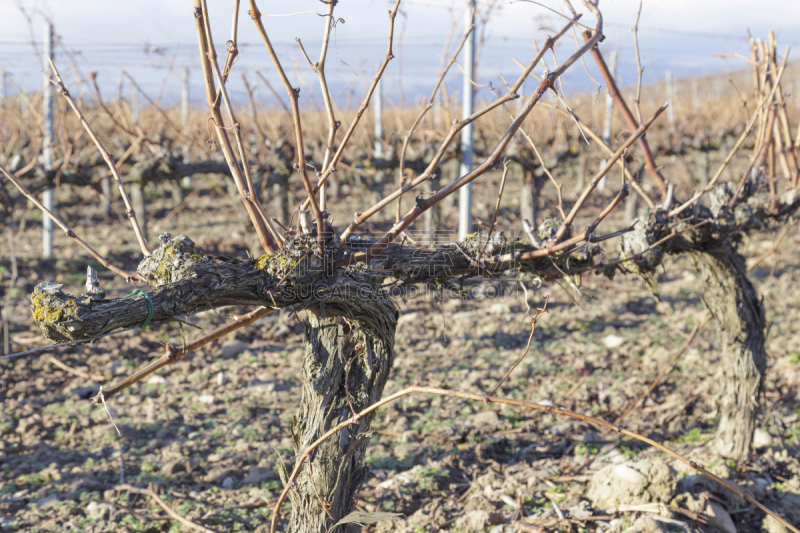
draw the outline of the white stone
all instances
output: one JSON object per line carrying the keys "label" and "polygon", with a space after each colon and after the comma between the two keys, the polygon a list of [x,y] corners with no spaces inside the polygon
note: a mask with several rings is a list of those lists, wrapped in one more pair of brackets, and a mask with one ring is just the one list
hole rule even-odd
{"label": "white stone", "polygon": [[95,501],[91,501],[87,506],[85,511],[88,518],[98,518],[104,520],[110,517],[113,510],[112,506],[108,504],[104,503],[99,503]]}
{"label": "white stone", "polygon": [[204,394],[197,397],[197,402],[210,405],[214,403],[216,398],[212,395],[208,394]]}
{"label": "white stone", "polygon": [[762,529],[768,533],[788,533],[789,529],[772,516],[767,515],[762,523]]}
{"label": "white stone", "polygon": [[239,355],[248,349],[248,345],[241,341],[229,341],[223,344],[221,348],[221,358],[231,358]]}
{"label": "white stone", "polygon": [[753,442],[753,447],[756,448],[768,447],[772,445],[773,439],[769,432],[762,428],[757,428],[754,433]]}
{"label": "white stone", "polygon": [[169,382],[163,377],[159,375],[155,374],[154,374],[147,380],[147,384],[152,385],[164,385],[169,386]]}
{"label": "white stone", "polygon": [[607,335],[603,341],[605,346],[609,349],[615,349],[619,347],[625,343],[625,338],[615,335]]}
{"label": "white stone", "polygon": [[636,485],[643,485],[647,482],[647,478],[637,470],[625,464],[615,466],[612,472],[613,476],[617,478]]}

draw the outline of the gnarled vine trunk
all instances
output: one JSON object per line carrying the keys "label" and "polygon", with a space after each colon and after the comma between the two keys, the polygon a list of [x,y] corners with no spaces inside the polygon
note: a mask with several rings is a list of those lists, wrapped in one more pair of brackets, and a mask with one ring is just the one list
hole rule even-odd
{"label": "gnarled vine trunk", "polygon": [[717,402],[721,416],[717,432],[716,443],[717,451],[723,455],[738,457],[749,452],[755,428],[757,402],[764,372],[766,368],[765,339],[765,314],[756,290],[746,275],[744,258],[726,243],[714,248],[691,252],[691,258],[703,281],[702,298],[715,320],[722,358],[718,373],[720,386]]}
{"label": "gnarled vine trunk", "polygon": [[[310,316],[305,329],[305,353],[302,373],[303,393],[300,409],[291,426],[294,450],[298,454],[331,428],[353,416],[353,409],[357,412],[380,400],[387,379],[393,364],[393,345],[397,314],[393,303],[384,296],[359,309],[355,301],[352,308],[345,307],[343,312],[337,309],[337,316]],[[360,419],[359,425],[350,425],[318,447],[303,467],[294,487],[289,493],[292,509],[288,531],[295,533],[323,533],[354,509],[358,491],[369,469],[364,464],[366,444],[371,434],[369,430],[374,413]]]}

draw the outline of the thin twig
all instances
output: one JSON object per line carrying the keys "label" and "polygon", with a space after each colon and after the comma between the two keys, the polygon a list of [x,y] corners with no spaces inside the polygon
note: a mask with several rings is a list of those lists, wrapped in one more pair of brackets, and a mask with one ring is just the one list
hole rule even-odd
{"label": "thin twig", "polygon": [[[591,53],[607,85],[608,94],[611,96],[630,128],[635,128],[639,125],[633,116],[619,90],[613,76],[609,70],[603,58],[601,53],[597,47],[593,47]],[[647,169],[664,197],[667,193],[667,187],[664,179],[660,172],[648,143],[645,137],[641,137],[636,141],[643,155]],[[584,31],[584,40],[591,38],[591,33]]]}
{"label": "thin twig", "polygon": [[[138,275],[134,272],[128,272],[113,265],[83,240],[79,236],[54,214],[51,212],[32,195],[3,165],[0,165],[0,170],[20,191],[29,200],[47,216],[53,220],[65,233],[69,237],[73,239],[99,262],[105,267],[124,278],[127,281],[139,281]],[[135,223],[135,218],[131,218]],[[122,187],[120,182],[120,189]]]}
{"label": "thin twig", "polygon": [[[327,169],[322,172],[314,189],[315,193],[323,186],[328,178],[335,170],[338,163],[342,157],[345,149],[362,116],[367,110],[373,94],[389,62],[394,58],[393,49],[394,30],[395,20],[401,0],[396,0],[394,7],[389,13],[389,18],[390,22],[387,52],[364,98],[344,136],[338,148],[332,157]],[[342,239],[346,240],[348,233],[346,232],[342,234]],[[303,205],[303,209],[307,206],[308,200]],[[251,0],[251,4],[254,4],[254,0]]]}
{"label": "thin twig", "polygon": [[588,197],[598,184],[601,178],[609,172],[619,158],[624,154],[626,150],[644,134],[647,129],[658,117],[666,108],[666,103],[660,107],[648,121],[641,124],[636,130],[598,172],[590,181],[570,212],[564,220],[554,236],[554,240],[557,242],[562,238],[571,225],[575,217]]}
{"label": "thin twig", "polygon": [[751,264],[747,266],[746,270],[747,274],[751,271],[763,261],[776,252],[782,242],[794,226],[794,224],[786,224],[781,231],[770,249],[754,260]]}
{"label": "thin twig", "polygon": [[[343,241],[357,228],[367,220],[401,195],[411,190],[431,177],[436,170],[450,145],[456,136],[464,127],[500,106],[519,97],[517,92],[547,51],[566,33],[578,16],[565,26],[559,33],[548,39],[506,94],[468,117],[453,123],[435,155],[424,172],[410,182],[396,190],[362,213],[357,215],[353,221],[342,234]],[[566,61],[566,63],[541,82],[535,93],[529,98],[527,103],[507,131],[510,135],[504,136],[498,147],[485,163],[457,181],[458,185],[451,183],[447,194],[438,198],[435,203],[467,183],[477,178],[498,162],[501,154],[516,131],[544,93],[560,75],[591,47],[585,44]],[[590,43],[595,44],[602,35],[602,21],[600,17],[598,31]],[[415,216],[401,227],[393,237],[387,234],[386,238],[391,240],[405,229]],[[321,179],[327,178],[324,174]],[[372,253],[378,252],[377,248]]]}
{"label": "thin twig", "polygon": [[505,186],[507,176],[509,169],[510,160],[506,159],[503,163],[503,170],[495,208],[493,214],[487,234],[486,240],[480,254],[485,252],[487,246],[491,238],[497,223],[497,217],[501,201]]}
{"label": "thin twig", "polygon": [[768,96],[764,97],[754,111],[753,115],[734,146],[728,154],[713,177],[702,191],[693,195],[690,199],[680,206],[672,210],[668,214],[669,217],[673,217],[685,210],[695,203],[704,195],[708,192],[713,189],[725,169],[743,144],[750,133],[758,118],[763,115],[762,111],[767,104],[773,100],[779,87],[779,82],[784,72],[788,59],[790,47],[787,47],[783,60],[777,74],[775,82],[771,91]]}
{"label": "thin twig", "polygon": [[[536,90],[528,99],[493,151],[485,161],[469,172],[426,199],[418,199],[415,206],[400,222],[396,224],[382,237],[366,251],[348,256],[344,261],[348,263],[365,261],[380,254],[388,245],[424,212],[432,207],[442,200],[481,176],[496,165],[516,132],[546,91],[553,86],[556,80],[584,54],[591,50],[602,37],[602,18],[598,11],[594,9],[597,19],[597,28],[595,34],[577,51],[571,56],[557,69],[547,75],[540,83]],[[512,88],[514,92],[509,94],[514,94],[530,71],[526,71]],[[547,47],[543,47],[539,54],[529,66],[531,70]],[[348,230],[352,229],[362,217],[358,217]],[[419,177],[411,183],[412,187],[420,179]],[[451,134],[455,130],[451,127]]]}
{"label": "thin twig", "polygon": [[549,300],[549,295],[546,295],[544,299],[544,304],[542,308],[537,308],[533,316],[529,320],[531,327],[531,332],[528,339],[525,351],[523,353],[511,367],[502,378],[488,394],[487,396],[493,395],[508,378],[514,370],[521,362],[525,357],[529,351],[532,339],[534,335],[536,326],[538,322],[545,314],[549,314],[547,307]]}
{"label": "thin twig", "polygon": [[122,179],[112,157],[105,148],[96,135],[75,102],[70,95],[62,80],[54,62],[50,59],[50,64],[56,81],[51,80],[66,100],[77,116],[98,149],[111,171],[112,175],[117,183],[120,193],[126,207],[126,212],[131,221],[133,228],[143,254],[147,256],[150,252],[136,218],[136,214],[133,208],[123,185]]}
{"label": "thin twig", "polygon": [[[226,85],[228,73],[237,49],[236,40],[239,1],[235,0],[232,39],[229,43],[224,72],[220,70],[211,32],[206,0],[200,0],[201,8],[201,16],[196,19],[199,44],[205,52],[201,57],[209,107],[212,112],[214,122],[226,160],[238,189],[264,250],[269,253],[275,253],[277,246],[273,237],[276,233],[264,211],[253,185],[247,160],[244,151],[240,127],[227,92]],[[220,113],[220,94],[230,119],[241,161],[241,168],[237,161]],[[219,94],[214,88],[214,80],[209,70],[213,70],[219,82]]]}
{"label": "thin twig", "polygon": [[[427,113],[432,108],[437,93],[444,80],[445,77],[451,67],[456,61],[458,55],[474,29],[474,24],[471,24],[467,30],[455,51],[447,63],[440,70],[439,78],[435,84],[427,103],[423,108],[408,131],[403,138],[403,145],[399,157],[398,176],[401,190],[404,183],[405,177],[404,173],[406,153],[411,139],[416,129]],[[397,221],[399,221],[399,215],[401,208],[402,192],[397,199]]]}
{"label": "thin twig", "polygon": [[102,379],[102,376],[91,375],[81,371],[72,368],[52,356],[47,359],[55,365],[65,371],[76,376],[89,380],[98,381]]}
{"label": "thin twig", "polygon": [[[273,253],[277,251],[276,245],[265,225],[266,216],[259,211],[260,204],[253,201],[255,192],[248,189],[246,185],[247,181],[234,154],[232,145],[223,121],[214,77],[215,72],[222,81],[223,75],[219,70],[210,30],[207,26],[207,11],[203,0],[195,0],[194,4],[195,16],[195,26],[197,33],[197,43],[200,50],[200,63],[202,67],[206,91],[206,103],[209,109],[222,153],[229,168],[240,197],[249,216],[261,244],[267,253]],[[247,161],[243,160],[243,165],[247,167]],[[238,125],[234,122],[234,127],[238,130]]]}
{"label": "thin twig", "polygon": [[644,67],[642,67],[639,49],[638,32],[638,28],[643,2],[640,0],[635,23],[632,29],[631,29],[633,36],[637,66],[637,88],[636,97],[634,101],[634,105],[637,115],[638,122],[641,123],[643,119],[641,111],[641,98],[642,78]]}
{"label": "thin twig", "polygon": [[[167,343],[165,352],[161,357],[139,369],[134,373],[103,391],[106,400],[145,378],[157,370],[182,358],[188,354],[217,339],[252,323],[258,319],[273,313],[274,309],[260,307],[245,315],[237,317],[232,321],[217,328],[206,335],[190,343],[177,351]],[[100,402],[100,397],[96,396],[91,399],[95,404]]]}
{"label": "thin twig", "polygon": [[216,533],[215,531],[195,523],[181,516],[165,503],[158,495],[154,489],[151,482],[148,486],[148,494],[172,519],[176,520],[185,526],[203,533]]}
{"label": "thin twig", "polygon": [[261,14],[254,0],[250,0],[250,9],[249,13],[257,28],[264,42],[282,81],[290,99],[295,135],[297,158],[295,169],[300,173],[317,226],[317,239],[320,255],[325,256],[325,232],[322,214],[309,178],[308,173],[299,107],[299,88],[293,87],[286,74],[267,34],[261,18]]}

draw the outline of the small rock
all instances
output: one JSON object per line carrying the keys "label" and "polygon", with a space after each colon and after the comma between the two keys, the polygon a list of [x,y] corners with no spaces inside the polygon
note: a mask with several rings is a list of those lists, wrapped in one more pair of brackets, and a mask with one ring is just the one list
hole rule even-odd
{"label": "small rock", "polygon": [[559,423],[547,428],[547,433],[554,435],[574,435],[578,430],[578,428],[582,425],[576,421],[571,420],[567,420],[567,421]]}
{"label": "small rock", "polygon": [[76,396],[80,399],[87,399],[94,395],[99,391],[100,385],[96,383],[90,382],[83,386],[78,387],[72,392],[72,396]]}
{"label": "small rock", "polygon": [[770,515],[767,515],[762,523],[762,529],[770,533],[788,533],[786,526],[781,523],[776,519]]}
{"label": "small rock", "polygon": [[223,371],[220,371],[217,375],[216,382],[217,380],[217,385],[220,386],[224,385],[226,383],[226,379],[225,375]]}
{"label": "small rock", "polygon": [[500,420],[498,414],[493,410],[487,409],[468,416],[467,420],[470,425],[477,427],[492,426],[496,426],[500,425]]}
{"label": "small rock", "polygon": [[401,461],[410,457],[414,462],[426,452],[425,447],[418,444],[410,443],[401,443],[394,447],[392,451],[397,459]]}
{"label": "small rock", "polygon": [[31,416],[21,419],[18,424],[16,429],[18,433],[23,434],[30,433],[41,427],[42,423],[41,416],[36,414]]}
{"label": "small rock", "polygon": [[772,483],[771,480],[764,477],[758,477],[753,479],[753,483],[749,489],[752,495],[757,499],[763,499],[767,493],[768,489]]}
{"label": "small rock", "polygon": [[608,466],[595,473],[591,480],[588,495],[595,509],[604,509],[626,504],[634,505],[655,502],[670,502],[675,493],[677,486],[677,473],[664,461],[657,459],[647,459],[639,461]]}
{"label": "small rock", "polygon": [[166,476],[174,476],[178,474],[185,473],[189,472],[191,470],[190,466],[188,462],[184,460],[176,460],[172,461],[169,461],[163,464],[161,468],[161,473]]}
{"label": "small rock", "polygon": [[221,351],[220,353],[221,357],[226,359],[235,357],[247,350],[249,346],[245,343],[241,341],[233,340],[235,341],[229,341],[225,343],[221,347]]}
{"label": "small rock", "polygon": [[207,456],[207,461],[210,463],[219,462],[222,458],[221,454],[213,453]]}
{"label": "small rock", "polygon": [[5,413],[0,413],[0,435],[13,433],[16,423],[15,419],[11,416]]}
{"label": "small rock", "polygon": [[271,468],[255,466],[245,477],[242,482],[243,485],[247,485],[261,483],[279,478],[277,475]]}
{"label": "small rock", "polygon": [[91,501],[86,507],[85,511],[86,517],[92,519],[96,519],[107,520],[110,516],[113,510],[112,506],[108,504],[95,501]]}
{"label": "small rock", "polygon": [[216,398],[212,395],[208,394],[202,394],[204,395],[199,395],[196,400],[199,403],[210,405],[214,403]]}
{"label": "small rock", "polygon": [[761,428],[757,428],[754,433],[753,440],[753,448],[757,449],[772,446],[773,439],[769,432]]}
{"label": "small rock", "polygon": [[295,386],[292,382],[280,379],[265,381],[256,378],[251,381],[247,388],[253,388],[257,392],[264,392],[268,393],[275,392],[282,392],[290,390]]}
{"label": "small rock", "polygon": [[39,499],[36,504],[39,509],[47,509],[53,506],[60,501],[57,495],[52,495]]}
{"label": "small rock", "polygon": [[457,519],[455,523],[456,527],[462,531],[485,531],[488,526],[501,524],[503,521],[503,515],[500,513],[481,510],[468,512]]}
{"label": "small rock", "polygon": [[645,514],[637,519],[631,526],[624,531],[624,533],[676,533],[680,532],[687,533],[691,533],[693,530],[689,525],[681,521],[668,518],[657,515]]}
{"label": "small rock", "polygon": [[619,347],[625,343],[625,338],[615,335],[607,335],[603,341],[605,346],[609,349],[615,349]]}
{"label": "small rock", "polygon": [[737,533],[737,530],[730,515],[728,513],[717,501],[708,501],[705,508],[705,513],[709,518],[709,525],[710,525],[722,533]]}
{"label": "small rock", "polygon": [[11,531],[16,530],[14,526],[15,522],[9,518],[2,514],[0,514],[0,531]]}
{"label": "small rock", "polygon": [[162,376],[155,374],[154,374],[147,380],[147,384],[150,385],[162,385],[169,386],[169,382]]}
{"label": "small rock", "polygon": [[625,464],[621,464],[614,467],[611,474],[616,478],[633,484],[640,485],[647,483],[647,477],[633,468]]}
{"label": "small rock", "polygon": [[570,518],[578,520],[585,519],[593,515],[593,511],[590,506],[588,501],[582,499],[578,504],[565,510],[569,513]]}
{"label": "small rock", "polygon": [[413,321],[419,317],[419,313],[413,312],[409,312],[411,313],[406,313],[402,315],[398,318],[397,324],[399,325]]}
{"label": "small rock", "polygon": [[222,487],[227,490],[229,490],[233,489],[235,482],[234,478],[232,477],[227,477],[223,480],[222,485]]}

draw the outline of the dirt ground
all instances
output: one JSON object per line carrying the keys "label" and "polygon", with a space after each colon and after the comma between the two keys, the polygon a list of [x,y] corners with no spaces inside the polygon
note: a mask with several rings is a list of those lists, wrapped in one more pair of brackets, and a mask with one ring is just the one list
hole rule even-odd
{"label": "dirt ground", "polygon": [[[0,362],[0,528],[10,531],[181,531],[149,497],[124,488],[154,486],[178,514],[216,531],[268,531],[271,507],[282,486],[275,465],[294,462],[288,430],[299,397],[303,316],[285,313],[268,317],[175,363],[108,402],[119,436],[106,410],[89,402],[100,386],[118,380],[162,352],[162,342],[180,343],[181,331],[175,324],[120,333],[87,346],[65,348]],[[421,395],[402,399],[379,411],[367,459],[373,469],[360,493],[359,510],[397,513],[399,517],[366,526],[370,532],[571,531],[782,531],[751,504],[653,449],[575,420],[509,407]],[[529,305],[535,308],[549,294],[549,313],[539,323],[528,355],[497,394],[548,403],[613,421],[639,396],[685,341],[686,335],[705,314],[697,278],[687,258],[668,258],[660,276],[660,302],[638,278],[585,276],[579,294],[563,283],[535,288],[532,279],[525,280]],[[709,445],[718,415],[713,403],[719,359],[713,322],[707,324],[653,394],[634,410],[622,425],[656,440],[745,488],[763,503],[800,527],[800,323],[800,234],[793,230],[778,253],[762,262],[751,274],[767,308],[769,365],[756,438],[757,453],[749,461],[730,461],[714,456]],[[524,350],[529,334],[525,294],[514,278],[483,283],[473,299],[440,298],[435,293],[401,302],[394,373],[384,389],[387,395],[415,382],[475,392],[488,391]],[[57,260],[38,260],[40,214],[27,210],[24,224],[17,218],[15,255],[19,278],[10,297],[13,351],[49,345],[31,320],[28,297],[36,283],[55,279],[73,294],[81,293],[87,259],[63,234],[56,237]],[[168,196],[152,191],[149,232],[186,233],[205,251],[244,257],[245,223],[235,202],[213,178],[204,178],[203,189],[192,198],[191,209],[175,208]],[[138,263],[132,233],[120,216],[108,223],[94,211],[92,194],[76,189],[62,207],[76,232],[129,269]],[[194,325],[211,329],[244,308],[227,308],[193,317]],[[750,261],[770,248],[775,235],[753,235],[741,248]],[[133,289],[104,271],[99,278],[109,297],[122,297]],[[12,270],[9,254],[3,254],[0,269],[4,297]],[[520,197],[511,188],[503,205],[511,210]],[[184,325],[187,340],[200,335]],[[615,245],[607,243],[607,257],[615,257]]]}

